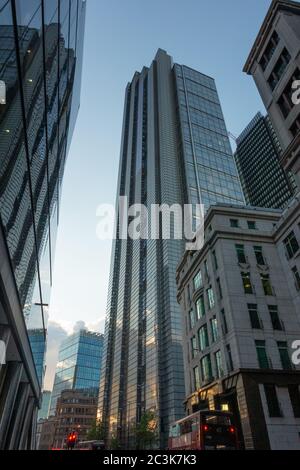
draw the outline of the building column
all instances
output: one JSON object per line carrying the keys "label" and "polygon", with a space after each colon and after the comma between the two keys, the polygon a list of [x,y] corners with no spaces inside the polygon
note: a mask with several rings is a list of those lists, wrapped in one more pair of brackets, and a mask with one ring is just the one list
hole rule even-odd
{"label": "building column", "polygon": [[0,397],[0,449],[4,449],[7,435],[17,395],[23,369],[23,364],[16,362],[9,362],[5,367],[7,368],[6,373],[4,379],[3,387],[3,391]]}
{"label": "building column", "polygon": [[21,431],[20,440],[18,448],[20,450],[27,450],[28,440],[29,427],[32,425],[32,417],[34,409],[34,404],[35,402],[34,397],[30,397],[27,402],[26,406],[26,410],[25,417],[23,422],[23,426]]}
{"label": "building column", "polygon": [[37,424],[38,412],[38,408],[35,406],[34,406],[32,418],[31,433],[31,437],[30,448],[29,446],[28,450],[36,450],[37,446],[37,439],[36,441],[37,433]]}
{"label": "building column", "polygon": [[[6,325],[0,325],[0,341],[4,343],[5,347],[6,351],[7,350],[11,335],[11,329]],[[5,357],[2,358],[2,353],[3,351],[1,349],[0,354],[0,373],[2,376],[2,370],[5,366],[5,365],[7,361],[6,354],[5,352]],[[4,362],[5,360],[5,364]]]}
{"label": "building column", "polygon": [[26,410],[26,406],[28,399],[30,391],[30,385],[27,383],[21,383],[19,389],[18,396],[16,400],[14,414],[15,413],[13,426],[10,427],[13,429],[10,429],[9,436],[6,447],[10,450],[18,449],[19,442],[20,436],[20,431]]}

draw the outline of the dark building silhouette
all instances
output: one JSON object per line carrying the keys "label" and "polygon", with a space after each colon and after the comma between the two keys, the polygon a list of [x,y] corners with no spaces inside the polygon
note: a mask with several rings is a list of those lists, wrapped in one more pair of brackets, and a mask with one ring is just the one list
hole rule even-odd
{"label": "dark building silhouette", "polygon": [[85,14],[85,0],[28,2],[0,0],[0,78],[6,85],[6,104],[0,104],[0,326],[0,337],[7,345],[6,365],[1,367],[0,382],[0,448],[21,449],[35,447],[35,431],[37,410],[39,405],[43,378],[43,352],[45,348],[49,299],[51,285],[56,231],[59,215],[60,190],[67,153],[79,106]]}
{"label": "dark building silhouette", "polygon": [[292,185],[284,171],[280,161],[282,154],[282,150],[278,139],[269,117],[265,117],[259,112],[255,116],[237,139],[237,148],[234,154],[247,205],[255,206],[255,207],[278,208],[283,208],[292,197],[293,191]]}

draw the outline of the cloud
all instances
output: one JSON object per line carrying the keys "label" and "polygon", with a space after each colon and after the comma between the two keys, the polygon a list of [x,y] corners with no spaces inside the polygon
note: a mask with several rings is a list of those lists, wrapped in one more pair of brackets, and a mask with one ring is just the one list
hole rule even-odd
{"label": "cloud", "polygon": [[93,323],[87,323],[81,320],[77,321],[73,326],[67,322],[49,321],[48,328],[47,343],[46,366],[46,371],[44,385],[44,390],[52,390],[55,376],[55,372],[58,359],[58,354],[61,343],[69,334],[75,333],[83,329],[98,332],[104,332],[105,318],[102,318]]}
{"label": "cloud", "polygon": [[61,342],[68,336],[67,330],[61,326],[58,322],[49,321],[48,328],[47,343],[46,366],[46,372],[44,386],[44,390],[52,390],[54,379],[56,366],[58,358],[58,353]]}
{"label": "cloud", "polygon": [[88,328],[85,322],[80,320],[76,322],[73,328],[73,332],[76,333],[82,330],[87,330]]}
{"label": "cloud", "polygon": [[90,323],[88,324],[88,328],[91,332],[92,331],[103,333],[104,332],[105,324],[105,318],[102,318],[100,319],[94,323]]}

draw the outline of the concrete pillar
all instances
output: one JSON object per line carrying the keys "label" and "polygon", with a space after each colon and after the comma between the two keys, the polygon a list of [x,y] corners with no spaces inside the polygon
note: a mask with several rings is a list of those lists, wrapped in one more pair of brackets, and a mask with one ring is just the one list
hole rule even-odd
{"label": "concrete pillar", "polygon": [[15,405],[14,417],[12,425],[11,425],[6,447],[10,450],[18,449],[19,442],[20,436],[20,431],[24,418],[26,411],[26,406],[28,399],[30,391],[30,385],[27,383],[21,383],[20,385],[18,394]]}
{"label": "concrete pillar", "polygon": [[35,401],[34,397],[30,397],[27,402],[25,415],[21,432],[18,450],[27,450],[28,442],[28,436],[30,432],[30,427],[32,424],[32,417],[34,409]]}
{"label": "concrete pillar", "polygon": [[[7,350],[11,335],[11,329],[6,325],[0,325],[0,340],[1,344],[0,357],[0,373],[1,375],[1,370],[5,365],[5,363],[7,362],[6,353],[2,359],[2,345],[4,345],[5,349],[6,350]],[[4,359],[4,361],[1,360]]]}
{"label": "concrete pillar", "polygon": [[4,380],[3,386],[3,390],[0,397],[0,449],[4,449],[8,431],[10,425],[14,407],[23,370],[23,364],[16,362],[9,362],[6,367],[7,369]]}

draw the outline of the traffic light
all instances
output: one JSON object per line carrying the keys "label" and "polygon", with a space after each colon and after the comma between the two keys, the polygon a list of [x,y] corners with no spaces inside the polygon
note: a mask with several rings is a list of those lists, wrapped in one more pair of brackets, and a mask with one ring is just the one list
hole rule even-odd
{"label": "traffic light", "polygon": [[67,447],[68,449],[72,449],[74,448],[77,441],[77,436],[75,432],[72,432],[68,435],[67,440]]}

